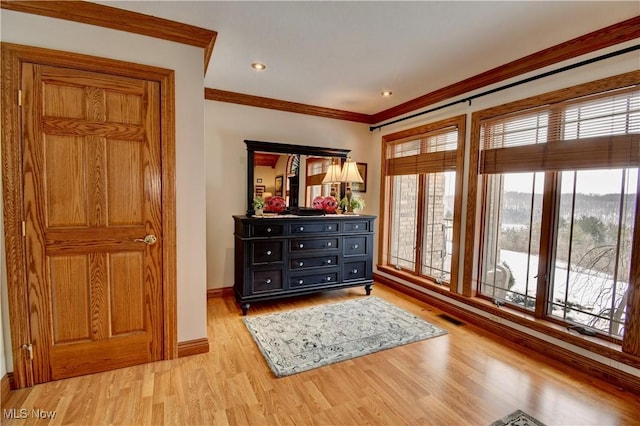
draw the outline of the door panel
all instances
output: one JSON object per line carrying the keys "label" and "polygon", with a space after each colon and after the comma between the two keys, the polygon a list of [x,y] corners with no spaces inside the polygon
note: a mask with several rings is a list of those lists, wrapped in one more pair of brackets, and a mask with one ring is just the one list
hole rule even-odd
{"label": "door panel", "polygon": [[105,92],[106,103],[107,121],[116,123],[135,124],[142,124],[144,116],[142,100],[140,96],[136,95],[115,92],[107,90]]}
{"label": "door panel", "polygon": [[144,314],[144,278],[143,274],[144,262],[144,257],[141,252],[129,252],[125,253],[115,253],[109,256],[111,276],[110,284],[111,292],[111,325],[112,335],[121,335],[129,333],[144,332],[145,319]]}
{"label": "door panel", "polygon": [[46,225],[50,228],[88,225],[87,211],[88,207],[83,195],[85,191],[84,183],[87,177],[86,168],[86,145],[84,139],[79,137],[47,136],[44,140],[44,176],[47,187],[45,194],[46,198],[45,203],[47,208]]}
{"label": "door panel", "polygon": [[48,102],[43,106],[44,110],[44,116],[55,117],[62,117],[82,119],[87,119],[85,100],[85,91],[83,87],[79,86],[74,86],[54,85],[48,84],[43,89],[43,96]]}
{"label": "door panel", "polygon": [[[30,317],[34,349],[34,379],[36,383],[162,359],[163,340],[161,192],[159,96],[159,83],[90,72],[23,63],[24,156],[26,232]],[[139,240],[149,233],[155,235],[158,241],[150,246]]]}
{"label": "door panel", "polygon": [[88,272],[88,255],[76,255],[74,256],[53,256],[49,257],[51,292],[53,335],[53,345],[90,340],[91,336],[90,293],[89,295],[90,282]]}
{"label": "door panel", "polygon": [[142,153],[143,146],[137,141],[121,141],[113,140],[108,144],[107,153],[107,179],[109,183],[108,194],[108,224],[113,225],[143,225],[143,212],[141,208],[144,204],[144,188],[143,184],[144,178],[143,172]]}

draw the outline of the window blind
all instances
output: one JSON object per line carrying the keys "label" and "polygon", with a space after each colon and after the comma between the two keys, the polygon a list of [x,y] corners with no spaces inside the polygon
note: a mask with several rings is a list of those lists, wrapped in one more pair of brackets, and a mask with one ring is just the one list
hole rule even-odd
{"label": "window blind", "polygon": [[407,175],[426,173],[436,173],[455,169],[458,140],[458,129],[456,125],[431,132],[418,135],[402,140],[395,141],[386,145],[386,176]]}
{"label": "window blind", "polygon": [[590,168],[635,167],[640,166],[640,87],[636,86],[579,98],[483,120],[480,129],[480,153],[479,172],[483,174],[526,171],[573,170]]}

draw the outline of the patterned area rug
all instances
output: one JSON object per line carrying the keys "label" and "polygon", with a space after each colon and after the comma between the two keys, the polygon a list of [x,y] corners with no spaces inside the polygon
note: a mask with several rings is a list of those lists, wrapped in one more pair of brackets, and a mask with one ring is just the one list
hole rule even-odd
{"label": "patterned area rug", "polygon": [[446,331],[374,296],[280,313],[242,318],[275,375],[281,377],[301,372],[401,345],[446,334]]}
{"label": "patterned area rug", "polygon": [[505,417],[492,423],[490,426],[545,426],[545,424],[539,421],[531,416],[520,410],[518,410]]}

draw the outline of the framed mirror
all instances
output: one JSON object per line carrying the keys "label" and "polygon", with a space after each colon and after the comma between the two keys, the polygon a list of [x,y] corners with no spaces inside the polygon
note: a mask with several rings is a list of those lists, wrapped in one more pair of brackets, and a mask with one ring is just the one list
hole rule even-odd
{"label": "framed mirror", "polygon": [[305,179],[308,175],[307,162],[326,165],[334,161],[342,162],[351,150],[277,143],[260,141],[244,140],[247,147],[247,215],[254,215],[253,198],[259,193],[263,196],[282,194],[287,206],[285,212],[294,213],[305,208],[311,208],[311,202],[305,190],[307,185]]}

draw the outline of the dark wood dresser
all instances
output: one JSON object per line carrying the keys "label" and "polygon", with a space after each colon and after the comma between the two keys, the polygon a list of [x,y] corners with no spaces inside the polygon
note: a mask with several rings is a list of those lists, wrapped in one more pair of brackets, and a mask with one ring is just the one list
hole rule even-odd
{"label": "dark wood dresser", "polygon": [[285,215],[268,217],[233,216],[235,225],[235,280],[234,289],[236,300],[240,303],[243,315],[247,314],[251,302],[268,300],[323,291],[363,285],[369,296],[373,282],[372,274],[373,228],[375,216],[355,215],[298,216]]}

